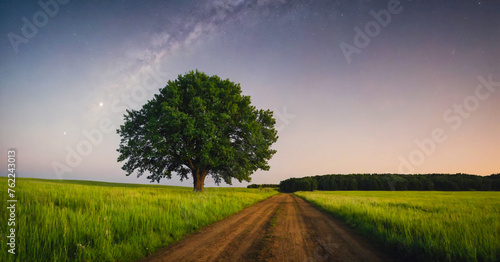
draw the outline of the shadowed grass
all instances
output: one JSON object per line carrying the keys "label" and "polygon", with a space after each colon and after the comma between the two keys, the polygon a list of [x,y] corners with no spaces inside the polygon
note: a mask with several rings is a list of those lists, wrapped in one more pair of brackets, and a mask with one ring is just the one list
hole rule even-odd
{"label": "shadowed grass", "polygon": [[413,191],[399,192],[369,191],[316,191],[314,192],[297,192],[296,194],[331,214],[345,221],[359,232],[377,242],[384,244],[387,249],[397,252],[407,259],[423,261],[500,261],[500,192],[417,192]]}
{"label": "shadowed grass", "polygon": [[206,188],[206,193],[194,193],[191,188],[150,185],[119,184],[88,181],[65,181],[30,179],[16,179],[16,188],[17,207],[16,214],[16,256],[7,253],[7,210],[5,206],[7,179],[2,176],[0,183],[4,185],[1,192],[3,197],[0,221],[0,244],[2,248],[0,261],[130,261],[139,259],[153,252],[160,247],[174,243],[184,236],[277,193],[277,191],[239,188]]}

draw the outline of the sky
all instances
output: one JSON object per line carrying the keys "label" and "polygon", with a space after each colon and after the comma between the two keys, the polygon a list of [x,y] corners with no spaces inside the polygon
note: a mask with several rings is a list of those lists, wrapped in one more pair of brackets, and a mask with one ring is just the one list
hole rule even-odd
{"label": "sky", "polygon": [[[108,1],[47,0],[35,1],[2,0],[0,4],[0,147],[4,160],[0,162],[3,175],[7,173],[7,150],[16,149],[17,176],[53,179],[74,179],[132,183],[149,183],[145,177],[127,176],[117,161],[120,138],[115,131],[123,122],[123,115],[127,109],[138,109],[172,79],[194,69],[241,84],[243,94],[251,96],[253,106],[274,111],[280,138],[272,147],[278,151],[269,162],[271,170],[254,172],[251,183],[278,183],[285,178],[327,174],[372,173],[463,173],[486,175],[500,173],[500,2],[468,0],[388,1],[300,1],[294,0]],[[160,184],[192,186],[192,179],[182,182],[175,177]],[[213,180],[208,177],[205,186],[214,186]],[[234,180],[234,186],[247,186]]]}

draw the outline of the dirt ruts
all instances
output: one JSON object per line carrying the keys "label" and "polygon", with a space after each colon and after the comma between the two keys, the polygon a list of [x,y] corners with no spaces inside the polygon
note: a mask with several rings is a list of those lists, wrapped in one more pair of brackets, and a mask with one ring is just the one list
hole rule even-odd
{"label": "dirt ruts", "polygon": [[177,243],[162,249],[140,261],[144,262],[177,261],[319,261],[392,261],[390,257],[378,251],[365,240],[349,229],[342,223],[319,211],[305,201],[291,194],[280,194],[251,206],[216,223],[206,227],[194,234],[187,236]]}

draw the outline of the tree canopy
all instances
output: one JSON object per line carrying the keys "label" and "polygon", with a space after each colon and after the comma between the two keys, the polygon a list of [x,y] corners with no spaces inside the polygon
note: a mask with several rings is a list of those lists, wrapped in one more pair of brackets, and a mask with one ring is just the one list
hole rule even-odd
{"label": "tree canopy", "polygon": [[194,179],[194,191],[203,191],[206,176],[210,174],[218,185],[223,180],[230,185],[233,177],[239,181],[250,181],[250,175],[258,169],[269,170],[268,160],[277,152],[270,147],[278,138],[272,111],[259,109],[252,106],[250,97],[242,94],[240,85],[216,76],[210,76],[196,70],[179,76],[176,80],[170,82],[139,110],[128,110],[124,117],[125,123],[116,131],[121,137],[118,162],[126,161],[122,168],[129,175],[137,171],[138,177],[148,171],[151,182],[159,182],[161,178],[172,178],[173,173],[179,175],[181,180],[187,179],[190,173]]}
{"label": "tree canopy", "polygon": [[310,177],[294,178],[287,179],[280,182],[280,192],[287,192],[323,190],[329,191],[338,190],[411,190],[426,191],[430,190],[445,191],[461,191],[478,190],[487,191],[489,190],[500,191],[500,174],[495,174],[488,176],[480,176],[457,173],[459,174],[428,174],[424,175],[420,174],[411,175],[395,174],[375,174],[323,175]]}

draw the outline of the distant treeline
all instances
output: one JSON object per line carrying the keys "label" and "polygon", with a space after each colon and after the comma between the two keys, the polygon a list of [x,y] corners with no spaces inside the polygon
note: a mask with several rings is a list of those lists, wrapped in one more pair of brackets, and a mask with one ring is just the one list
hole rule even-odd
{"label": "distant treeline", "polygon": [[278,188],[281,186],[277,184],[250,184],[252,185],[248,185],[247,188]]}
{"label": "distant treeline", "polygon": [[468,191],[472,190],[485,191],[500,191],[500,174],[495,174],[488,176],[482,176],[463,174],[429,174],[423,175],[419,174],[415,175],[389,174],[360,174],[338,175],[326,175],[298,178],[291,178],[280,182],[279,187],[281,192],[309,191],[318,190],[332,191],[337,190],[395,190],[402,191],[407,190],[428,191],[432,190],[439,191]]}

